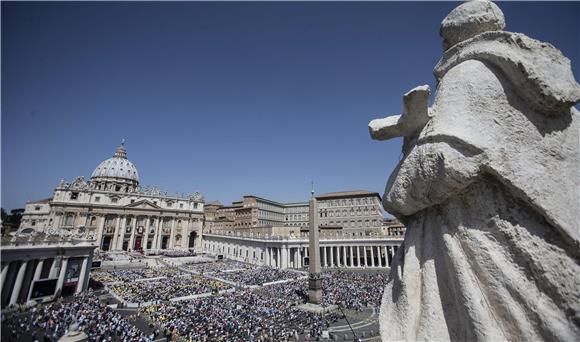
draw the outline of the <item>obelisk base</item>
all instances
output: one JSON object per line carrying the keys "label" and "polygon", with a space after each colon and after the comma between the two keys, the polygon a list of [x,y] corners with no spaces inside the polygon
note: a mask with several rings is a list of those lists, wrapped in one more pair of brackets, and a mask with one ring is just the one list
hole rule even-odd
{"label": "obelisk base", "polygon": [[321,304],[322,302],[322,284],[321,273],[309,273],[309,303],[314,304]]}
{"label": "obelisk base", "polygon": [[309,312],[321,315],[327,314],[335,311],[339,309],[337,305],[333,305],[323,306],[319,304],[308,303],[304,303],[295,307],[302,311]]}

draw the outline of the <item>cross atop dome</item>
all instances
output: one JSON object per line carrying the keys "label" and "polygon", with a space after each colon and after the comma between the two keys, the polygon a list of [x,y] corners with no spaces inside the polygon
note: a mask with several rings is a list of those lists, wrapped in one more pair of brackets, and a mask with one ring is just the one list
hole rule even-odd
{"label": "cross atop dome", "polygon": [[123,138],[121,142],[121,144],[117,149],[115,155],[114,153],[114,157],[123,158],[123,159],[127,159],[126,150],[124,145],[125,143],[125,139]]}

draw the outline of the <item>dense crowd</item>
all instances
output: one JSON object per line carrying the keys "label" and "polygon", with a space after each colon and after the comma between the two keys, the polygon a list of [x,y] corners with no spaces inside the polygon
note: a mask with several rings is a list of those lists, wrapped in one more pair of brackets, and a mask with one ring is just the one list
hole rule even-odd
{"label": "dense crowd", "polygon": [[159,254],[169,257],[184,257],[191,256],[195,255],[195,253],[190,251],[184,250],[164,250]]}
{"label": "dense crowd", "polygon": [[246,263],[236,261],[226,260],[221,261],[201,263],[188,263],[183,266],[195,272],[203,274],[221,272],[235,270],[243,270],[256,268],[256,266]]}
{"label": "dense crowd", "polygon": [[299,335],[305,333],[311,336],[319,336],[321,332],[330,322],[338,320],[338,315],[331,315],[324,318],[313,314],[298,310],[284,299],[264,297],[255,292],[245,290],[237,292],[190,301],[156,304],[143,308],[139,311],[147,316],[151,322],[158,324],[172,332],[173,336],[182,336],[188,341],[230,341],[234,342],[251,341],[269,341],[300,340]]}
{"label": "dense crowd", "polygon": [[260,285],[271,282],[290,279],[295,279],[304,276],[303,274],[292,271],[267,267],[259,267],[254,269],[232,272],[222,272],[215,274],[216,277],[243,285]]}
{"label": "dense crowd", "polygon": [[174,267],[147,267],[143,268],[124,269],[101,271],[95,271],[91,272],[91,279],[104,283],[119,282],[131,282],[140,279],[160,277],[171,277],[180,275],[185,273]]}
{"label": "dense crowd", "polygon": [[124,283],[112,286],[111,290],[128,302],[134,303],[160,301],[166,301],[173,298],[195,295],[206,293],[214,293],[217,291],[228,289],[228,285],[218,281],[204,278],[197,276],[189,276],[185,277],[173,277],[155,281],[145,281],[128,283]]}
{"label": "dense crowd", "polygon": [[78,294],[64,300],[60,300],[46,306],[29,308],[22,312],[8,313],[3,319],[2,325],[3,329],[9,329],[8,340],[15,341],[23,340],[26,335],[33,341],[39,341],[42,336],[44,341],[56,341],[66,334],[72,325],[77,325],[78,329],[86,333],[90,341],[124,341],[149,342],[154,340],[154,334],[147,336],[113,309],[100,302],[97,296],[90,291]]}
{"label": "dense crowd", "polygon": [[[365,273],[338,271],[324,272],[322,279],[323,295],[322,301],[323,305],[339,304],[348,309],[359,310],[369,307],[379,308],[387,276],[387,272],[373,273]],[[260,290],[271,296],[276,296],[284,298],[291,302],[303,302],[307,300],[308,292],[308,284],[306,279],[299,279],[301,280],[267,286]]]}

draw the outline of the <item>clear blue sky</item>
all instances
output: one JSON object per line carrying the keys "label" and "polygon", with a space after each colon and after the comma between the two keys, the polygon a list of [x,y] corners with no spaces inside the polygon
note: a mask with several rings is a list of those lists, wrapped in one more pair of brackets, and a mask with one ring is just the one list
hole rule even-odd
{"label": "clear blue sky", "polygon": [[[217,199],[226,204],[248,193],[281,201],[306,201],[313,179],[318,193],[362,188],[382,193],[388,176],[400,158],[401,141],[378,142],[370,140],[366,124],[373,118],[400,113],[403,93],[419,84],[435,85],[432,71],[442,52],[438,29],[442,18],[459,3],[311,3],[110,3],[2,3],[2,207],[9,209],[23,207],[26,201],[49,197],[61,178],[69,180],[81,174],[88,178],[99,162],[111,156],[124,137],[129,158],[138,168],[142,185],[158,185],[172,193],[200,190],[208,201]],[[542,3],[508,2],[499,4],[506,16],[507,28],[553,44],[572,60],[574,73],[579,80],[580,3]]]}

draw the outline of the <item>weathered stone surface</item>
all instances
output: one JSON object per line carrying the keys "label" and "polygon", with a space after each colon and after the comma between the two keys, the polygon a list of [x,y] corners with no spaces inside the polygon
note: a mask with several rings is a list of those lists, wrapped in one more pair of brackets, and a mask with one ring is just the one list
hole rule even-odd
{"label": "weathered stone surface", "polygon": [[379,119],[372,120],[369,124],[369,131],[373,139],[380,140],[387,140],[395,137],[404,136],[412,136],[425,126],[425,124],[429,121],[428,104],[430,89],[428,85],[423,85],[415,88],[406,93],[403,99],[404,107],[402,115],[397,115]]}
{"label": "weathered stone surface", "polygon": [[[380,317],[382,340],[442,340],[465,341],[538,340],[575,341],[580,340],[580,128],[580,113],[572,106],[580,100],[580,87],[572,76],[569,60],[553,47],[519,34],[504,32],[482,32],[458,42],[447,51],[435,70],[439,85],[427,124],[415,134],[405,138],[404,157],[389,178],[383,199],[384,208],[407,224],[405,241],[396,255],[383,298]],[[462,19],[454,9],[452,20],[473,24],[469,18]]]}

